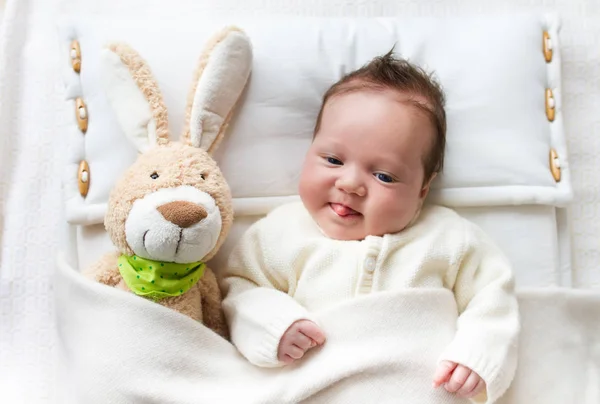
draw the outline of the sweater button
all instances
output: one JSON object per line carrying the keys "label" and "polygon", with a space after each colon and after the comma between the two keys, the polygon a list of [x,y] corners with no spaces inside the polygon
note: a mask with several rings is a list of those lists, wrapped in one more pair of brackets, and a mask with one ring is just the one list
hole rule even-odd
{"label": "sweater button", "polygon": [[375,259],[373,257],[369,257],[365,259],[364,263],[364,267],[366,271],[370,273],[374,272],[376,263]]}

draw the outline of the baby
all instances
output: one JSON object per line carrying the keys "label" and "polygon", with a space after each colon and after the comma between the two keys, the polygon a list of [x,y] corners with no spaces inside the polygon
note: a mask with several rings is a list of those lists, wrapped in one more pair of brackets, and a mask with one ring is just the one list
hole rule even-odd
{"label": "baby", "polygon": [[[515,345],[519,330],[518,309],[514,295],[511,268],[502,254],[478,228],[449,209],[424,204],[432,181],[443,166],[446,125],[443,92],[427,73],[406,61],[395,59],[391,51],[342,78],[325,93],[314,131],[314,137],[303,164],[299,186],[300,202],[282,206],[254,224],[242,237],[232,254],[224,275],[224,309],[231,329],[232,341],[247,359],[258,366],[281,366],[301,359],[308,350],[325,343],[326,335],[311,317],[312,312],[344,300],[371,293],[408,288],[446,288],[454,293],[459,314],[457,337],[442,356],[433,375],[433,387],[443,386],[449,392],[468,399],[485,392],[486,384],[479,372],[498,368],[493,352]],[[491,339],[499,344],[476,349],[471,342],[475,337],[460,339],[472,330],[478,335],[498,330],[503,330]]]}

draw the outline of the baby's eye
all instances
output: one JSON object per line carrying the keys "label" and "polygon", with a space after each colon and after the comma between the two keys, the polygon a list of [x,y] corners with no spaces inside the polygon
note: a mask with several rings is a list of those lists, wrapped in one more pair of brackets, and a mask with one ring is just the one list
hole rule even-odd
{"label": "baby's eye", "polygon": [[375,175],[377,178],[379,180],[386,183],[390,183],[394,182],[394,179],[389,175],[382,173],[376,173]]}
{"label": "baby's eye", "polygon": [[343,163],[339,160],[333,157],[326,157],[327,162],[334,165],[343,165]]}

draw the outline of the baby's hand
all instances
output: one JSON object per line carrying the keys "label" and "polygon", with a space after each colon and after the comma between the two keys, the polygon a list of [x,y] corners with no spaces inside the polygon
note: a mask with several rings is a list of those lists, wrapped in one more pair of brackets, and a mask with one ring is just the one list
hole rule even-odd
{"label": "baby's hand", "polygon": [[441,361],[437,368],[433,380],[433,387],[436,388],[443,384],[445,389],[451,393],[456,393],[459,397],[470,398],[475,396],[485,389],[486,385],[482,378],[477,373],[462,365],[448,361]]}
{"label": "baby's hand", "polygon": [[286,331],[279,342],[278,353],[278,360],[283,362],[289,364],[298,359],[302,358],[306,351],[318,345],[322,345],[325,341],[325,337],[323,332],[314,322],[307,320],[298,320],[291,325]]}

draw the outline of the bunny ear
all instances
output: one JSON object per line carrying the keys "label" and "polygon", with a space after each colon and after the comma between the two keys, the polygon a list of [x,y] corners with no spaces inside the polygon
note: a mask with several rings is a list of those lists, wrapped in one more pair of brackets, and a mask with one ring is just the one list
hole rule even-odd
{"label": "bunny ear", "polygon": [[233,27],[227,27],[212,38],[209,42],[200,58],[199,63],[188,98],[185,129],[181,141],[211,153],[216,149],[226,129],[231,113],[247,82],[250,73],[252,61],[252,51],[249,39],[240,29]]}
{"label": "bunny ear", "polygon": [[164,144],[169,143],[167,110],[156,81],[146,63],[136,51],[124,44],[111,44],[102,50],[101,58],[103,86],[122,130],[141,153],[150,146],[156,144]]}

